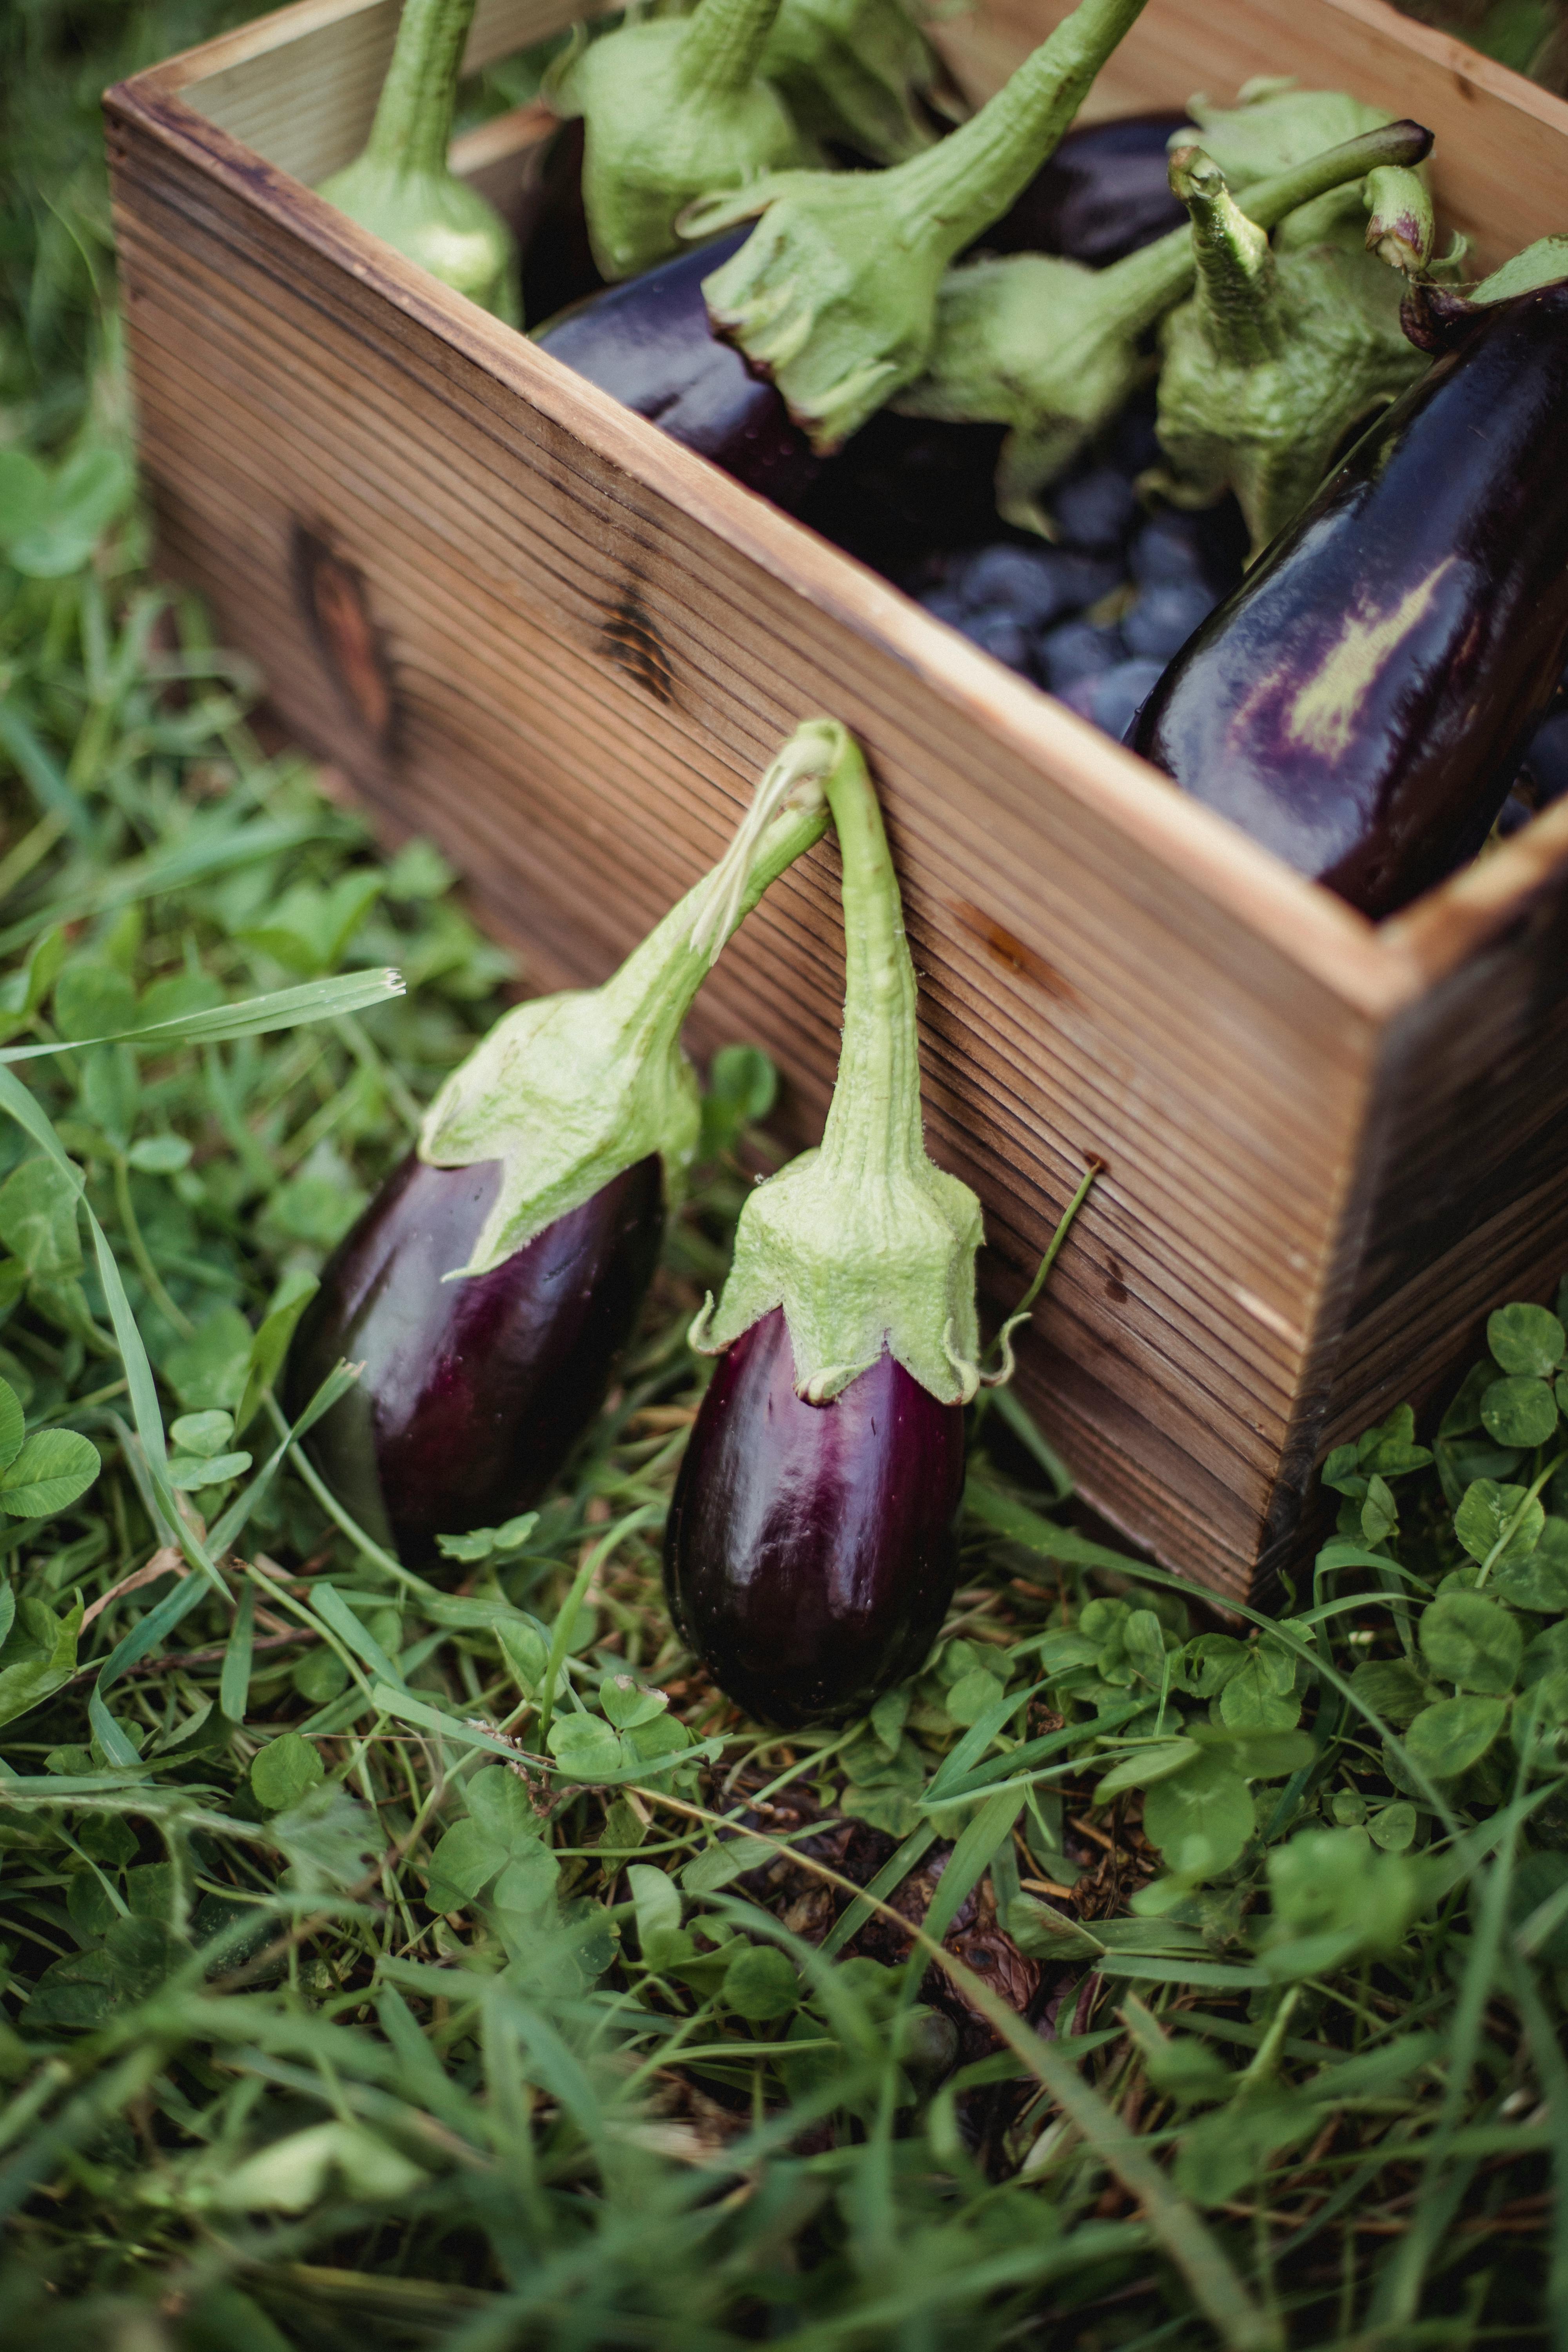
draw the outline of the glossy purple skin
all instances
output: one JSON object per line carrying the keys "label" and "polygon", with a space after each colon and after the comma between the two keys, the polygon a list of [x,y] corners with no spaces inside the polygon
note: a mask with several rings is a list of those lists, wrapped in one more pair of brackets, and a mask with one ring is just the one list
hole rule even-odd
{"label": "glossy purple skin", "polygon": [[746,240],[751,223],[583,301],[535,337],[541,348],[786,510],[799,505],[822,468],[772,383],[752,373],[738,352],[712,333],[701,291],[702,282]]}
{"label": "glossy purple skin", "polygon": [[441,1277],[466,1262],[500,1181],[497,1161],[461,1168],[431,1168],[410,1153],[332,1255],[296,1335],[286,1372],[286,1406],[296,1415],[341,1359],[365,1364],[360,1381],[305,1441],[322,1475],[363,1526],[416,1567],[437,1559],[436,1537],[500,1524],[537,1501],[602,1403],[616,1355],[629,1336],[657,1263],[663,1222],[661,1166],[656,1156],[641,1160],[487,1275],[447,1283]]}
{"label": "glossy purple skin", "polygon": [[[1552,699],[1568,647],[1568,467],[1563,463],[1563,419],[1568,413],[1568,281],[1482,310],[1461,341],[1365,435],[1309,506],[1173,659],[1142,712],[1133,748],[1291,865],[1375,918],[1405,904],[1480,848],[1502,803],[1535,724]],[[1351,619],[1383,635],[1350,685],[1342,642]]]}
{"label": "glossy purple skin", "polygon": [[1121,117],[1070,131],[1007,213],[984,233],[977,246],[993,253],[1033,251],[1072,258],[1099,268],[1148,245],[1187,220],[1186,209],[1170,190],[1167,144],[1173,133],[1189,126],[1180,111]]}
{"label": "glossy purple skin", "polygon": [[725,1692],[753,1717],[787,1726],[866,1709],[884,1689],[919,1670],[935,1638],[957,1580],[956,1527],[963,1484],[963,1408],[940,1402],[886,1353],[827,1406],[810,1406],[795,1396],[795,1360],[782,1308],[773,1310],[741,1337],[720,1360],[683,1460],[665,1536],[665,1585],[675,1623]]}

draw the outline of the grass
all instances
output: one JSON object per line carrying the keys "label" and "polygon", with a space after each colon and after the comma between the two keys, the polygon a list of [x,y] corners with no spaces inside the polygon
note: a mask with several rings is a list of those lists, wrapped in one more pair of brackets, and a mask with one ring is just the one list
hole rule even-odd
{"label": "grass", "polygon": [[412,1576],[357,1529],[296,1454],[268,1384],[314,1273],[516,975],[466,919],[451,877],[426,845],[385,860],[298,756],[265,757],[246,721],[258,682],[210,640],[198,608],[151,583],[124,457],[95,90],[223,20],[212,9],[28,6],[5,16],[0,596],[0,2339],[42,2352],[334,2352],[364,2340],[458,2352],[588,2347],[1204,2347],[1568,2344],[1568,2252],[1552,2191],[1568,2151],[1568,1496],[1560,1491],[1562,1321],[1510,1307],[1437,1428],[1399,1414],[1328,1464],[1341,1524],[1281,1622],[1220,1627],[1197,1591],[1101,1547],[1075,1519],[1067,1475],[1005,1391],[976,1416],[962,1588],[926,1671],[858,1722],[782,1738],[740,1718],[671,1635],[658,1588],[658,1527],[702,1379],[683,1336],[700,1293],[721,1273],[766,1092],[754,1058],[717,1067],[701,1184],[673,1226],[654,1301],[602,1420],[539,1515],[463,1545],[439,1585]]}

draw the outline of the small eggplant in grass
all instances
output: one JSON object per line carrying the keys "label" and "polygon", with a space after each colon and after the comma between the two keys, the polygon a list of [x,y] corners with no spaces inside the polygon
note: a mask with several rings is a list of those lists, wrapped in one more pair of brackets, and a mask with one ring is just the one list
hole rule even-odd
{"label": "small eggplant in grass", "polygon": [[881,1690],[918,1668],[938,1631],[955,1581],[964,1451],[963,1407],[980,1384],[974,1265],[983,1225],[975,1194],[927,1157],[921,1133],[915,982],[887,838],[863,758],[841,726],[815,722],[831,762],[824,782],[842,851],[846,972],[842,1055],[822,1144],[752,1191],[741,1213],[732,1268],[716,1309],[710,1298],[692,1331],[693,1346],[721,1358],[683,1459],[666,1532],[665,1582],[675,1623],[729,1694],[753,1714],[785,1724],[868,1706]]}
{"label": "small eggplant in grass", "polygon": [[[1155,364],[1146,346],[1149,330],[1185,297],[1205,260],[1196,223],[1178,228],[1100,271],[1073,260],[1032,252],[981,258],[949,271],[940,291],[935,340],[926,373],[894,403],[900,414],[960,423],[989,422],[1008,427],[996,467],[996,506],[1004,520],[1026,529],[1049,530],[1040,496],[1120,413]],[[1267,272],[1274,268],[1264,232],[1323,194],[1426,156],[1432,135],[1413,121],[1379,127],[1254,184],[1246,194],[1246,218],[1230,204],[1237,236],[1253,241]],[[1399,331],[1397,280],[1388,277],[1384,341],[1396,346],[1405,378],[1422,365]],[[1367,405],[1359,377],[1352,389],[1352,415]],[[1318,269],[1353,267],[1335,250]],[[1288,411],[1293,446],[1300,418]],[[1324,470],[1327,449],[1308,486]],[[1299,258],[1297,275],[1311,268]]]}
{"label": "small eggplant in grass", "polygon": [[1436,362],[1363,436],[1297,520],[1174,658],[1144,709],[1133,740],[1135,750],[1288,862],[1375,918],[1395,910],[1481,848],[1535,725],[1552,701],[1568,647],[1568,470],[1561,462],[1561,420],[1568,409],[1568,242],[1555,238],[1519,257],[1468,298],[1421,289],[1405,300],[1411,326]]}
{"label": "small eggplant in grass", "polygon": [[531,1001],[508,1013],[435,1097],[416,1146],[335,1253],[292,1342],[286,1386],[291,1411],[313,1394],[325,1370],[345,1357],[363,1366],[358,1382],[311,1433],[312,1458],[369,1530],[418,1566],[433,1559],[437,1538],[500,1522],[537,1500],[598,1408],[655,1268],[665,1213],[696,1152],[701,1118],[696,1081],[679,1043],[689,1004],[727,939],[773,880],[826,829],[821,741],[801,730],[769,770],[727,854],[601,987]]}
{"label": "small eggplant in grass", "polygon": [[513,326],[521,324],[517,252],[510,231],[490,205],[450,171],[447,161],[458,80],[476,0],[406,0],[367,145],[356,160],[320,184],[318,194],[440,279]]}

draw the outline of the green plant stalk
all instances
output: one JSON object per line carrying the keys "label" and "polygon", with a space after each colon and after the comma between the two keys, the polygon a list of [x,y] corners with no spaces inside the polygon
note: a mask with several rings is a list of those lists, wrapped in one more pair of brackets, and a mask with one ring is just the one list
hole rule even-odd
{"label": "green plant stalk", "polygon": [[1436,235],[1432,196],[1423,175],[1417,171],[1394,166],[1378,168],[1369,174],[1365,193],[1369,215],[1364,242],[1367,250],[1408,277],[1420,278],[1431,265]]}
{"label": "green plant stalk", "polygon": [[446,170],[455,110],[457,80],[477,0],[405,0],[396,40],[363,155],[389,172],[439,173]]}
{"label": "green plant stalk", "polygon": [[321,195],[452,288],[513,325],[521,325],[515,247],[510,233],[492,207],[449,170],[448,160],[457,84],[476,0],[405,0],[391,61],[365,148],[354,162],[320,184]]}
{"label": "green plant stalk", "polygon": [[701,1117],[697,1082],[679,1040],[689,1004],[728,939],[788,865],[819,838],[828,822],[821,779],[827,751],[810,725],[798,729],[771,765],[725,856],[673,908],[602,987],[531,1000],[507,1014],[439,1090],[424,1119],[417,1146],[421,1159],[438,1167],[500,1161],[500,1184],[463,1273],[487,1272],[635,1163],[656,1153],[662,1160],[667,1202],[677,1197],[698,1149]]}
{"label": "green plant stalk", "polygon": [[691,17],[685,21],[679,77],[683,89],[695,99],[710,99],[744,88],[756,76],[778,12],[779,0],[702,0]]}
{"label": "green plant stalk", "polygon": [[713,326],[777,384],[795,421],[818,450],[828,454],[923,369],[932,342],[941,276],[953,257],[1010,205],[1059,143],[1100,67],[1141,12],[1145,0],[1083,0],[975,117],[933,148],[883,173],[782,173],[693,208],[680,222],[681,234],[699,238],[761,213],[760,227],[703,288]]}
{"label": "green plant stalk", "polygon": [[846,946],[844,1018],[838,1073],[820,1148],[805,1153],[748,1195],[738,1223],[732,1268],[717,1310],[710,1298],[693,1328],[692,1343],[700,1352],[719,1353],[774,1307],[783,1306],[794,1352],[797,1393],[814,1403],[826,1403],[887,1350],[933,1394],[949,1403],[972,1397],[980,1381],[973,1261],[983,1235],[979,1202],[968,1187],[931,1162],[922,1137],[915,974],[904,931],[899,888],[874,789],[857,745],[837,721],[812,721],[826,763],[822,782],[840,844]]}
{"label": "green plant stalk", "polygon": [[1568,1456],[1568,1452],[1560,1452],[1538,1473],[1520,1502],[1505,1521],[1496,1540],[1479,1568],[1474,1589],[1479,1591],[1483,1588],[1493,1566],[1517,1531],[1531,1502],[1538,1498],[1542,1489]]}
{"label": "green plant stalk", "polygon": [[[1448,2046],[1448,2061],[1437,2125],[1422,2147],[1423,2171],[1409,2229],[1391,2251],[1377,2282],[1370,2319],[1395,2328],[1408,2327],[1415,2316],[1426,2269],[1456,2210],[1469,2175],[1462,2166],[1457,2172],[1446,2158],[1447,2145],[1458,2128],[1472,2073],[1479,2053],[1486,2011],[1500,1961],[1516,1853],[1518,1823],[1511,1822],[1500,1852],[1486,1873],[1479,1922],[1469,1946]],[[1525,1769],[1521,1761],[1514,1796],[1518,1803]]]}

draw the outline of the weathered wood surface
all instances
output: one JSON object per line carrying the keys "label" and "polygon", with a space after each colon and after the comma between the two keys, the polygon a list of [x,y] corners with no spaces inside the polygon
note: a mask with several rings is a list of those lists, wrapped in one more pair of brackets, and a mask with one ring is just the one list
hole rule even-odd
{"label": "weathered wood surface", "polygon": [[[260,658],[284,717],[356,779],[389,824],[430,832],[468,875],[488,919],[523,945],[541,984],[598,979],[719,848],[753,777],[798,717],[831,709],[866,742],[885,799],[920,971],[931,1146],[985,1201],[990,1290],[1004,1302],[1025,1282],[1088,1153],[1106,1162],[1023,1355],[1024,1391],[1105,1513],[1170,1561],[1233,1593],[1289,1550],[1308,1473],[1329,1436],[1365,1422],[1388,1387],[1396,1305],[1441,1274],[1418,1372],[1433,1373],[1480,1305],[1539,1268],[1530,1213],[1566,1087],[1543,959],[1563,902],[1568,829],[1531,828],[1467,887],[1379,933],[844,558],[355,229],[223,126],[299,121],[322,44],[378,12],[308,0],[205,52],[110,95],[111,148],[143,453],[165,563],[210,594],[226,634]],[[837,1055],[838,949],[832,857],[823,849],[782,885],[729,951],[700,1004],[695,1043],[753,1036],[787,1072],[798,1131],[819,1120]],[[1479,1087],[1500,1138],[1489,1169],[1481,1227],[1443,1245],[1400,1220],[1411,1188],[1469,1177],[1475,1142],[1451,1126]],[[1506,1001],[1522,1049],[1490,1078],[1489,1008]],[[1300,0],[1300,15],[1346,16],[1345,0]],[[1273,69],[1298,58],[1279,29]]]}

